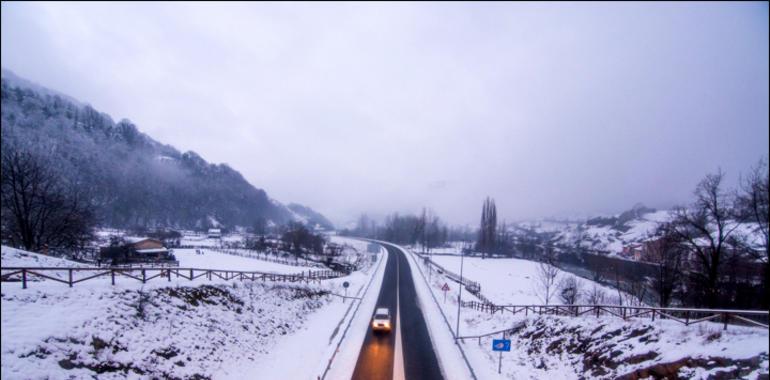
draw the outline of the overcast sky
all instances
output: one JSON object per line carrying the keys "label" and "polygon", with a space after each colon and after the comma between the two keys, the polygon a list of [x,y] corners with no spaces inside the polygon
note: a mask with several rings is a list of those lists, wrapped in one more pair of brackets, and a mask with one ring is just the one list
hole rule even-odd
{"label": "overcast sky", "polygon": [[452,223],[477,223],[484,196],[495,197],[500,219],[517,220],[558,215],[583,215],[620,212],[639,202],[658,208],[688,201],[697,180],[721,167],[732,181],[768,152],[768,3],[535,3],[367,3],[363,4],[243,3],[189,4],[169,3],[71,4],[2,2],[2,66],[19,75],[87,102],[116,119],[127,118],[152,137],[184,151],[194,150],[213,163],[226,162],[276,200],[307,204],[342,224],[365,210],[378,216],[393,211],[418,211],[424,204]]}

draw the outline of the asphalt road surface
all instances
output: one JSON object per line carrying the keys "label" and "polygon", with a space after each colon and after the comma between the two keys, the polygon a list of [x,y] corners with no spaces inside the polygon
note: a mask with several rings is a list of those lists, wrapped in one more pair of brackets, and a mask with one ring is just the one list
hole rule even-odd
{"label": "asphalt road surface", "polygon": [[356,380],[393,380],[397,322],[398,304],[400,300],[401,335],[405,376],[407,380],[426,379],[424,380],[443,379],[430,338],[426,323],[418,304],[415,288],[406,256],[399,249],[383,243],[389,254],[376,308],[383,307],[389,308],[392,316],[392,329],[390,333],[373,333],[370,323],[352,378]]}

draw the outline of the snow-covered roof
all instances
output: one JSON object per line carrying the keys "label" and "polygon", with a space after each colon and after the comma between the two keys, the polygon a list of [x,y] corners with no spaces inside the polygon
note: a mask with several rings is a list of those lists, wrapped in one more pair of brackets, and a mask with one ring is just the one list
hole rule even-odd
{"label": "snow-covered roof", "polygon": [[169,251],[165,248],[154,248],[152,249],[144,249],[136,250],[137,253],[161,253]]}

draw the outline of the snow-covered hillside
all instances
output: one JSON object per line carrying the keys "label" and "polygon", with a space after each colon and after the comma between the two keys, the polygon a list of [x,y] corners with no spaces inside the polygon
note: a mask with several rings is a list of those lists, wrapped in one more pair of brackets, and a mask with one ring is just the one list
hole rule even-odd
{"label": "snow-covered hillside", "polygon": [[87,267],[88,265],[60,258],[53,257],[26,251],[6,246],[1,246],[0,251],[2,266],[5,267],[19,267],[23,266],[30,267]]}
{"label": "snow-covered hillside", "polygon": [[[516,223],[512,225],[511,233],[515,236],[530,236],[537,235],[557,245],[574,247],[578,245],[589,250],[611,256],[624,256],[623,251],[624,247],[630,247],[655,238],[656,229],[663,223],[670,221],[672,217],[671,210],[655,210],[639,204],[624,212],[615,215],[594,217],[583,220],[545,221],[533,221]],[[762,235],[756,231],[756,226],[749,223],[740,223],[734,233],[753,245],[759,246],[763,244]],[[625,258],[631,259],[632,255],[626,254]]]}
{"label": "snow-covered hillside", "polygon": [[[614,379],[669,378],[703,379],[712,378],[735,379],[759,379],[768,375],[768,330],[758,328],[732,327],[724,332],[718,324],[686,326],[673,321],[634,320],[581,318],[542,316],[533,317],[493,315],[463,309],[464,335],[476,334],[481,326],[509,329],[512,351],[503,353],[503,373],[507,378],[528,379],[556,378],[561,379],[577,378]],[[496,370],[499,355],[491,350],[492,339],[499,339],[500,335],[482,338],[481,344],[475,339],[466,341],[463,345],[480,371]]]}
{"label": "snow-covered hillside", "polygon": [[3,283],[2,308],[2,368],[3,378],[58,378],[72,376],[86,378],[99,373],[101,378],[148,377],[208,378],[215,374],[222,377],[237,378],[250,366],[256,366],[259,360],[271,355],[273,347],[282,336],[300,329],[314,312],[333,301],[324,290],[247,282],[243,283],[191,286],[164,287],[146,290],[84,287],[37,290],[9,291]]}

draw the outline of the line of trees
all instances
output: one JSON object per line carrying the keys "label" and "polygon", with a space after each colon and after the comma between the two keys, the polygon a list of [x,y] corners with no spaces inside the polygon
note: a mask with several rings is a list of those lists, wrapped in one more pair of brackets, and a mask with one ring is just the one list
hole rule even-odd
{"label": "line of trees", "polygon": [[[696,187],[692,204],[686,207],[676,207],[672,212],[672,220],[659,226],[657,237],[649,246],[653,261],[659,266],[659,272],[654,280],[660,304],[666,306],[676,297],[687,305],[711,307],[748,307],[755,306],[768,307],[768,240],[768,195],[770,191],[767,162],[761,161],[741,180],[739,189],[731,190],[725,188],[723,171],[707,175]],[[758,267],[762,267],[762,273],[755,273]],[[761,236],[759,241],[753,237]]]}
{"label": "line of trees", "polygon": [[284,232],[282,233],[281,240],[289,246],[292,253],[296,255],[300,255],[304,253],[322,254],[326,243],[325,239],[322,235],[311,232],[304,224],[297,222],[291,222],[286,225]]}
{"label": "line of trees", "polygon": [[88,199],[77,191],[48,167],[40,156],[24,151],[19,151],[7,146],[2,147],[1,195],[0,208],[2,212],[0,233],[4,243],[30,251],[45,252],[49,250],[58,250],[73,251],[84,248],[94,237],[93,230],[96,224],[94,213]]}
{"label": "line of trees", "polygon": [[461,227],[449,228],[434,211],[424,207],[419,215],[394,213],[386,217],[384,223],[380,225],[365,214],[359,217],[355,228],[351,230],[347,229],[340,231],[341,235],[380,239],[404,245],[419,245],[427,252],[435,248],[445,245],[448,240],[465,240],[473,232],[468,229]]}

